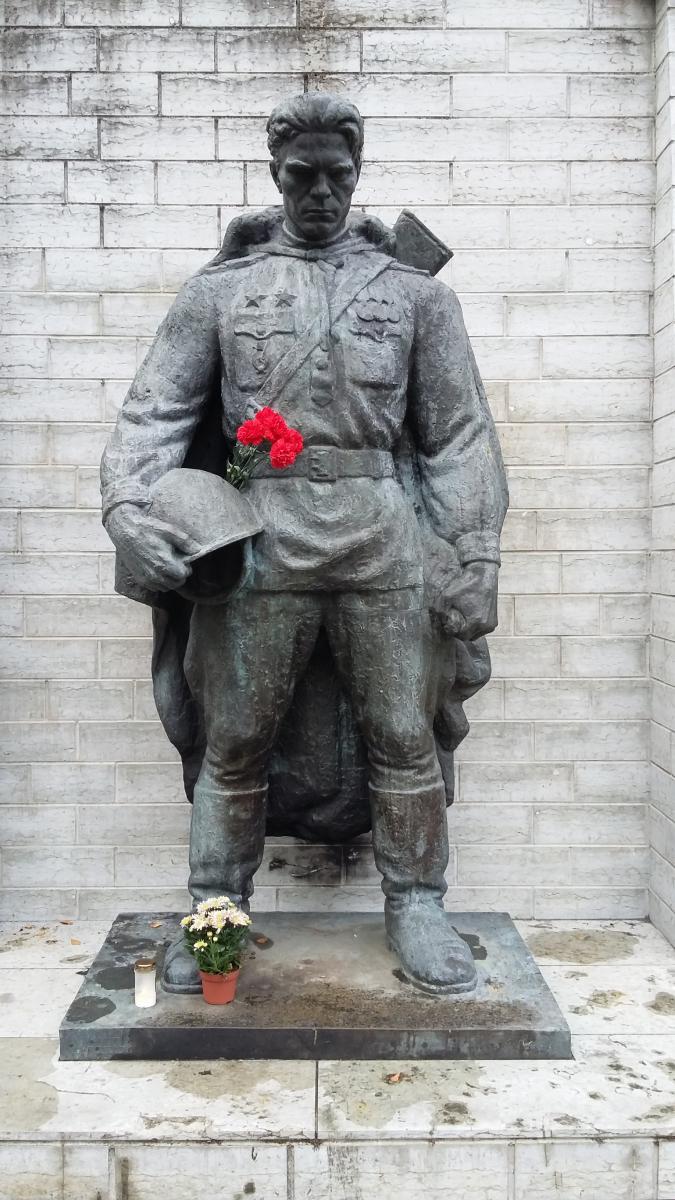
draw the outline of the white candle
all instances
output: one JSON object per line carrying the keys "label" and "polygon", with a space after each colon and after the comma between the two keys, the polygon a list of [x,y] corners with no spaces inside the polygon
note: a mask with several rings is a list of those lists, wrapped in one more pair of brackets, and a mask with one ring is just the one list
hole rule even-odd
{"label": "white candle", "polygon": [[156,963],[154,959],[138,959],[134,966],[135,988],[135,1005],[142,1008],[151,1007],[156,1004]]}

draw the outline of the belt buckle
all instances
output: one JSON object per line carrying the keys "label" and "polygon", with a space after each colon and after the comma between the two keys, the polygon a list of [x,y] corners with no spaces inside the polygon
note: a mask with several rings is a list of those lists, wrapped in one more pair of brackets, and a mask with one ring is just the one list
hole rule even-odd
{"label": "belt buckle", "polygon": [[315,447],[308,450],[308,460],[307,467],[309,480],[317,482],[335,482],[337,478],[337,453],[335,447]]}

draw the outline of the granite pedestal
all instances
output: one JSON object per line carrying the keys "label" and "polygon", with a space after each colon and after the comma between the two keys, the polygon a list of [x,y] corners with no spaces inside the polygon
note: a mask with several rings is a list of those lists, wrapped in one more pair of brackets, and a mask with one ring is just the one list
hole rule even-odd
{"label": "granite pedestal", "polygon": [[440,998],[423,994],[404,979],[395,956],[387,949],[382,914],[358,913],[257,913],[235,1001],[221,1008],[205,1004],[201,996],[168,995],[158,986],[157,1005],[150,1009],[135,1008],[133,962],[151,952],[158,959],[158,977],[166,947],[178,931],[178,913],[118,915],[60,1028],[60,1057],[66,1060],[165,1059],[501,1059],[572,1058],[569,1028],[534,960],[507,913],[450,913],[447,918],[471,947],[480,977],[475,993]]}

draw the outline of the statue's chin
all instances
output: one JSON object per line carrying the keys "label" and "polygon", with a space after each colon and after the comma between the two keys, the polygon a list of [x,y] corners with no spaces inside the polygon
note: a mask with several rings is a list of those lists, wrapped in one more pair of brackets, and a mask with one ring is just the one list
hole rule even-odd
{"label": "statue's chin", "polygon": [[321,244],[333,239],[342,231],[345,225],[344,221],[334,221],[317,219],[312,221],[309,220],[296,225],[296,232],[298,236],[310,243]]}

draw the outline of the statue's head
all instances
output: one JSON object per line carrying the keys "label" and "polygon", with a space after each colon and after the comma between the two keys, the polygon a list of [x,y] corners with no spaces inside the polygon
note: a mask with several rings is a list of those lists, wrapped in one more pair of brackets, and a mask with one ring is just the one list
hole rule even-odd
{"label": "statue's head", "polygon": [[293,97],[278,105],[271,114],[267,123],[268,145],[272,159],[270,170],[277,187],[282,194],[287,223],[294,234],[310,242],[322,242],[339,233],[345,224],[360,171],[363,145],[363,121],[355,105],[337,96],[314,92]]}

